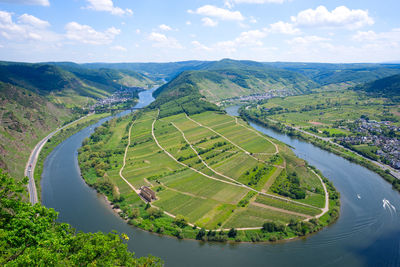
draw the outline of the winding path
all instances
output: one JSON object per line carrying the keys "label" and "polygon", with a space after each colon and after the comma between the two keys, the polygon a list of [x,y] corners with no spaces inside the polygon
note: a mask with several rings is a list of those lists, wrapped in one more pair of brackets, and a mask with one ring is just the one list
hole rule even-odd
{"label": "winding path", "polygon": [[140,191],[135,188],[123,175],[122,173],[124,168],[126,164],[126,158],[129,147],[131,143],[131,132],[132,128],[136,121],[136,118],[132,123],[129,129],[128,136],[128,143],[125,149],[125,151],[123,159],[123,165],[120,170],[119,172],[119,176],[127,183],[130,188],[140,196]]}

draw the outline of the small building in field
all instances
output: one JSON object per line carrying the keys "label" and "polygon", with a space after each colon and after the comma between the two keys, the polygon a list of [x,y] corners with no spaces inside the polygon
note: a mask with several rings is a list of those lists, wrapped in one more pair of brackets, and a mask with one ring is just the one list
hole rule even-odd
{"label": "small building in field", "polygon": [[151,202],[152,200],[156,200],[156,194],[153,190],[146,186],[142,186],[141,188],[140,186],[140,194],[146,201]]}

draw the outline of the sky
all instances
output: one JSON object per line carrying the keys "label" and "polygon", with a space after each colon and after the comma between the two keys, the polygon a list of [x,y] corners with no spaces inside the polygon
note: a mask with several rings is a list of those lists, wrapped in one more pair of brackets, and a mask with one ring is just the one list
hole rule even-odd
{"label": "sky", "polygon": [[224,58],[241,59],[269,62],[279,61],[348,63],[363,62],[400,62],[400,0],[394,0],[237,0],[40,0],[0,0],[0,60],[30,62],[58,61],[89,62],[171,62],[189,60],[219,60]]}

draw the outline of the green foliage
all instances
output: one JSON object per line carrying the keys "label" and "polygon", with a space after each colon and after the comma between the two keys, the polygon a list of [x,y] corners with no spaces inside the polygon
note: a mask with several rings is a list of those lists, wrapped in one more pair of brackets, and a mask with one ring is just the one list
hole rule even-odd
{"label": "green foliage", "polygon": [[282,171],[274,183],[271,187],[272,191],[281,195],[290,197],[294,199],[304,199],[306,196],[306,190],[300,186],[300,179],[297,174],[296,172],[293,172],[288,175],[286,175],[286,171]]}
{"label": "green foliage", "polygon": [[233,228],[231,228],[228,233],[228,237],[233,238],[235,238],[237,235],[237,230]]}
{"label": "green foliage", "polygon": [[262,230],[268,232],[284,232],[286,228],[285,224],[278,222],[269,221],[264,223],[263,226]]}
{"label": "green foliage", "polygon": [[151,256],[144,258],[134,258],[134,253],[127,251],[127,244],[122,240],[127,238],[125,234],[120,235],[116,233],[88,233],[76,232],[70,225],[57,222],[57,213],[52,209],[48,209],[38,204],[32,205],[22,201],[22,195],[25,189],[24,184],[28,181],[16,182],[7,174],[0,171],[0,265],[7,266],[52,266],[56,265],[73,266],[156,266],[162,266],[162,260]]}
{"label": "green foliage", "polygon": [[239,207],[246,207],[249,203],[250,201],[257,193],[253,191],[249,191],[239,202],[237,205]]}
{"label": "green foliage", "polygon": [[174,222],[178,227],[182,228],[188,225],[188,219],[182,215],[179,214],[175,217]]}

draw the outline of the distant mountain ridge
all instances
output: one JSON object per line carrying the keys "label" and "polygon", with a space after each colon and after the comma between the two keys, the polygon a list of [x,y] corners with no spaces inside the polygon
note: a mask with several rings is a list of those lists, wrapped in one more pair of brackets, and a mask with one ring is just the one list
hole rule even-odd
{"label": "distant mountain ridge", "polygon": [[58,64],[34,63],[0,62],[0,81],[24,88],[41,95],[49,96],[53,99],[55,103],[62,103],[66,102],[71,105],[81,106],[88,98],[94,99],[106,97],[122,86],[150,87],[154,85],[153,81],[142,74],[131,71],[122,71],[106,69],[102,69],[92,70],[80,67],[76,64],[70,63]]}

